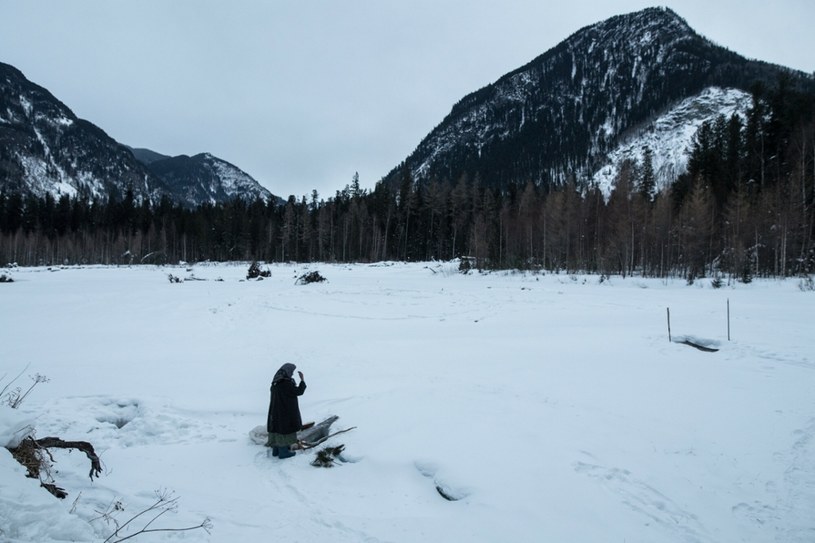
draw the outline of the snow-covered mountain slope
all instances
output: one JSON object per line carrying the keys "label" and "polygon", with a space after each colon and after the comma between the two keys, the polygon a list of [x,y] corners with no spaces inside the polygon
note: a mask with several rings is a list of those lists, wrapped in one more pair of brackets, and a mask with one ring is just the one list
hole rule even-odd
{"label": "snow-covered mountain slope", "polygon": [[248,174],[232,164],[207,153],[203,153],[191,157],[184,155],[152,161],[147,166],[155,175],[159,177],[177,194],[185,200],[200,203],[215,203],[227,201],[235,198],[268,200],[273,195]]}
{"label": "snow-covered mountain slope", "polygon": [[[650,8],[638,12],[617,16],[580,30],[541,56],[459,101],[444,120],[428,134],[409,157],[385,178],[393,183],[403,178],[405,168],[418,181],[433,179],[455,182],[464,176],[498,187],[531,181],[541,184],[559,184],[571,179],[588,184],[596,172],[610,162],[608,156],[632,140],[632,135],[666,111],[680,110],[701,96],[699,103],[733,97],[705,95],[707,88],[737,89],[746,93],[757,81],[772,87],[783,73],[792,85],[814,89],[813,77],[781,67],[746,59],[701,37],[679,16],[668,8]],[[672,144],[701,121],[690,115],[691,127],[678,122],[679,114],[672,121],[678,134],[670,136],[661,128],[661,141]],[[667,159],[672,151],[655,148],[651,151]],[[683,164],[671,164],[676,172]],[[663,172],[668,173],[667,161]],[[733,109],[725,104],[723,110]]]}
{"label": "snow-covered mountain slope", "polygon": [[271,193],[250,176],[232,164],[208,154],[202,154],[191,157],[170,157],[145,149],[133,149],[117,142],[95,125],[79,118],[66,106],[45,89],[27,80],[21,72],[12,66],[0,63],[0,190],[19,191],[41,197],[49,194],[56,199],[64,195],[88,199],[113,197],[119,199],[131,190],[137,200],[157,201],[164,196],[185,206],[221,202],[237,198],[252,200],[257,198],[270,199]]}
{"label": "snow-covered mountain slope", "polygon": [[617,147],[607,154],[608,162],[593,174],[591,182],[607,195],[611,192],[621,164],[626,160],[639,164],[643,164],[645,149],[651,149],[652,161],[657,189],[661,189],[672,182],[687,169],[690,148],[694,134],[704,122],[713,122],[720,114],[729,117],[735,114],[745,118],[752,101],[751,95],[738,89],[725,89],[718,87],[709,87],[696,96],[683,100],[667,110],[652,121],[643,124],[621,140]]}
{"label": "snow-covered mountain slope", "polygon": [[63,195],[87,197],[121,196],[130,188],[138,198],[154,199],[167,192],[163,183],[139,163],[128,149],[118,143],[96,126],[75,116],[73,112],[46,90],[28,81],[21,72],[9,65],[0,63],[0,189],[21,190],[40,196],[47,194],[57,197]]}

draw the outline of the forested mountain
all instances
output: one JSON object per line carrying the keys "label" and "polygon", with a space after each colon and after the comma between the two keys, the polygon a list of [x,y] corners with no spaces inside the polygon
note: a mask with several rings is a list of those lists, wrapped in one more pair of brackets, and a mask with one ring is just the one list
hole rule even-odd
{"label": "forested mountain", "polygon": [[79,118],[66,106],[45,89],[27,80],[20,71],[9,65],[0,63],[0,190],[26,192],[40,198],[48,194],[57,199],[63,195],[87,200],[112,198],[121,201],[129,191],[138,201],[145,200],[156,203],[163,197],[186,206],[226,201],[237,197],[251,200],[271,197],[269,191],[236,167],[208,154],[170,158],[148,150],[134,150],[115,141],[97,126]]}
{"label": "forested mountain", "polygon": [[112,197],[121,199],[129,189],[140,198],[157,200],[161,195],[170,193],[169,188],[139,163],[129,150],[115,141],[97,126],[76,117],[72,111],[45,89],[27,80],[20,71],[9,65],[0,63],[0,189],[27,192],[38,196],[63,194],[87,199]]}
{"label": "forested mountain", "polygon": [[157,153],[149,155],[144,150],[140,150],[137,155],[152,173],[166,183],[182,201],[193,202],[197,204],[225,202],[237,197],[249,200],[259,199],[266,200],[273,198],[272,194],[249,175],[232,164],[207,153],[202,153],[191,157],[184,155],[173,157],[166,157]]}
{"label": "forested mountain", "polygon": [[[653,132],[661,117],[684,101],[684,117],[674,133],[679,151],[653,148],[656,157],[667,155],[681,159],[693,130],[705,121],[711,121],[719,114],[744,113],[749,103],[749,93],[756,82],[771,86],[783,74],[795,88],[813,89],[812,78],[785,68],[748,60],[701,37],[677,14],[666,8],[650,8],[634,13],[618,16],[582,29],[524,66],[501,77],[497,81],[463,98],[406,160],[387,177],[396,184],[405,168],[416,181],[440,180],[454,183],[463,176],[500,188],[530,181],[543,188],[573,180],[583,187],[593,180],[601,169],[623,153],[619,148],[636,139],[652,140],[656,147],[662,143],[644,135]],[[658,186],[672,182],[684,168],[658,169]],[[628,156],[641,159],[641,150]],[[611,171],[619,169],[619,161],[612,164]]]}

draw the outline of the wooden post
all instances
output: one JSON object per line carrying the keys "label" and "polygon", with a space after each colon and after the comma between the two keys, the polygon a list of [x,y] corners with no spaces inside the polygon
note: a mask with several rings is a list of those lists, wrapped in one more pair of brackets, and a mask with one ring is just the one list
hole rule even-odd
{"label": "wooden post", "polygon": [[730,325],[730,308],[729,297],[727,300],[727,336],[729,342],[731,340]]}
{"label": "wooden post", "polygon": [[670,309],[668,306],[667,311],[667,320],[668,332],[669,342],[671,342],[672,341],[671,336],[670,315]]}

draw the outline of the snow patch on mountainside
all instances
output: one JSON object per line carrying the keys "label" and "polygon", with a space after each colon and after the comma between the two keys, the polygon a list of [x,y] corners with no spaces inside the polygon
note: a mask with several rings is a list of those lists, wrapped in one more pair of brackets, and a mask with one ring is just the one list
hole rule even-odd
{"label": "snow patch on mountainside", "polygon": [[25,172],[31,188],[35,194],[49,194],[58,200],[63,194],[74,198],[78,192],[76,187],[72,184],[71,179],[48,155],[46,160],[35,156],[25,155],[19,155],[18,159]]}
{"label": "snow patch on mountainside", "polygon": [[729,88],[710,87],[693,97],[681,101],[652,121],[632,132],[628,137],[624,137],[616,149],[609,153],[607,163],[592,175],[592,183],[608,196],[614,187],[616,175],[625,159],[642,165],[645,148],[651,149],[657,189],[667,186],[686,170],[693,136],[705,121],[712,122],[720,115],[727,117],[737,114],[744,117],[752,101],[751,95],[741,90]]}
{"label": "snow patch on mountainside", "polygon": [[221,186],[224,192],[234,197],[249,195],[256,197],[267,198],[271,196],[268,190],[263,187],[253,178],[248,174],[231,164],[206,153],[204,156],[205,161],[209,163],[220,181]]}
{"label": "snow patch on mountainside", "polygon": [[32,107],[33,107],[31,102],[25,95],[19,95],[19,102],[21,106],[25,113],[26,118],[31,118]]}

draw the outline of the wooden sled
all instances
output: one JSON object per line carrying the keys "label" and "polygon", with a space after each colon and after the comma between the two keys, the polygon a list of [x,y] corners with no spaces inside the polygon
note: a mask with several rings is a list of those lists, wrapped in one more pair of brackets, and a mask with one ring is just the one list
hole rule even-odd
{"label": "wooden sled", "polygon": [[[303,425],[300,431],[297,432],[298,443],[292,446],[293,449],[299,448],[304,449],[318,445],[331,437],[330,430],[331,425],[340,417],[332,416],[319,423],[310,422]],[[259,445],[266,445],[268,438],[268,433],[265,425],[258,425],[249,432],[249,437],[252,442]]]}

